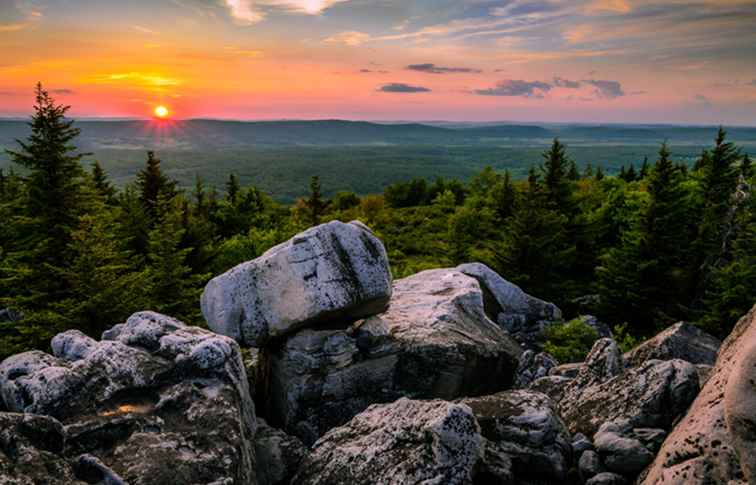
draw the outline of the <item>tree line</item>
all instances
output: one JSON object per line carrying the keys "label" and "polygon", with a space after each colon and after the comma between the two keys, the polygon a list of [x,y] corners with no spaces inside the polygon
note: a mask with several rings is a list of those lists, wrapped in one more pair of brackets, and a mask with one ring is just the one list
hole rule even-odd
{"label": "tree line", "polygon": [[480,260],[530,293],[558,304],[569,317],[589,312],[642,338],[677,320],[693,321],[722,336],[756,301],[756,203],[751,195],[755,172],[750,160],[719,131],[712,148],[703,152],[692,168],[675,162],[666,144],[661,145],[657,159],[608,177],[601,167],[578,167],[560,141],[555,139],[539,166],[531,168],[527,180],[514,181],[509,173],[486,168],[469,181],[416,179],[387,186],[384,193],[362,196],[346,191],[326,199],[318,177],[313,177],[307,194],[291,206],[280,205],[255,187],[242,187],[233,173],[221,192],[197,179],[194,188],[182,189],[162,171],[159,157],[151,151],[133,183],[116,189],[98,162],[85,166],[87,156],[74,147],[79,131],[66,116],[69,107],[59,105],[38,85],[30,136],[9,152],[14,168],[7,174],[0,171],[0,305],[20,317],[0,320],[0,357],[32,348],[45,348],[53,334],[72,327],[94,336],[138,310],[151,309],[170,314],[193,324],[202,324],[197,297],[210,277],[254,257],[308,227],[330,220],[364,220],[384,240],[396,278],[422,270]]}

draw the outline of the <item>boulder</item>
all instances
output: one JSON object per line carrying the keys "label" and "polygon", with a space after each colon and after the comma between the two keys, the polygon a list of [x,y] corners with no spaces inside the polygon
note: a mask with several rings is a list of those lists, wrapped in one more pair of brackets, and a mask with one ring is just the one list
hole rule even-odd
{"label": "boulder", "polygon": [[308,450],[299,439],[280,430],[270,427],[263,419],[257,419],[258,426],[255,438],[255,444],[258,473],[258,485],[282,485],[289,484],[303,459],[307,456]]}
{"label": "boulder", "polygon": [[354,485],[431,484],[459,485],[472,483],[477,463],[483,454],[483,439],[480,434],[480,429],[470,408],[463,404],[440,401],[418,401],[402,398],[391,404],[373,405],[342,426],[331,430],[318,441],[311,453],[304,461],[292,482],[301,485]]}
{"label": "boulder", "polygon": [[515,377],[514,386],[518,388],[525,388],[534,381],[540,378],[548,375],[550,370],[558,365],[557,361],[547,353],[536,353],[531,350],[525,350],[520,357]]}
{"label": "boulder", "polygon": [[115,483],[116,478],[132,485],[172,483],[208,483],[225,480],[241,483],[255,483],[255,455],[254,448],[255,416],[238,345],[233,340],[152,312],[139,312],[104,334],[107,339],[97,342],[77,332],[67,332],[52,339],[56,357],[35,350],[11,357],[0,363],[0,393],[7,407],[15,412],[43,414],[60,420],[65,431],[66,456],[75,457],[77,474],[102,477],[99,481]]}
{"label": "boulder", "polygon": [[555,403],[544,394],[525,390],[513,390],[482,397],[464,398],[459,401],[471,408],[480,426],[482,436],[487,440],[489,447],[498,454],[506,455],[512,464],[512,472],[516,483],[529,483],[530,480],[560,483],[564,481],[569,468],[571,453],[570,435],[558,414]]}
{"label": "boulder", "polygon": [[581,362],[578,363],[574,363],[562,364],[550,369],[549,374],[551,376],[559,376],[569,378],[576,378],[584,364]]}
{"label": "boulder", "polygon": [[701,485],[712,483],[727,483],[733,485],[756,483],[755,465],[756,449],[753,431],[756,427],[756,395],[753,384],[756,379],[756,306],[742,318],[722,345],[715,365],[708,380],[688,412],[669,435],[647,473],[643,484],[672,484]]}
{"label": "boulder", "polygon": [[572,379],[560,376],[546,376],[540,378],[533,382],[528,387],[529,390],[540,392],[547,395],[555,402],[561,401],[567,386]]}
{"label": "boulder", "polygon": [[19,321],[23,318],[21,314],[11,309],[5,308],[0,308],[0,323],[6,323]]}
{"label": "boulder", "polygon": [[202,312],[210,328],[216,332],[229,336],[246,345],[260,347],[269,339],[283,336],[303,328],[324,322],[353,321],[385,310],[391,295],[391,274],[384,246],[365,225],[358,222],[345,223],[333,221],[312,228],[269,250],[257,259],[243,263],[210,281],[205,288],[201,298]]}
{"label": "boulder", "polygon": [[654,454],[638,439],[632,434],[633,429],[628,420],[619,420],[605,423],[600,427],[594,438],[595,447],[601,458],[602,462],[608,470],[619,474],[635,476],[643,470],[654,458]]}
{"label": "boulder", "polygon": [[578,463],[578,472],[582,481],[585,482],[597,475],[606,471],[598,453],[592,450],[585,450],[580,456]]}
{"label": "boulder", "polygon": [[261,412],[271,423],[299,437],[309,445],[327,430],[343,424],[371,404],[390,402],[400,397],[453,399],[458,397],[488,394],[511,387],[521,349],[512,339],[485,315],[482,289],[476,280],[452,268],[422,272],[395,282],[390,308],[386,312],[357,322],[345,328],[340,325],[303,330],[288,338],[277,347],[269,347],[262,353],[258,397]]}
{"label": "boulder", "polygon": [[594,448],[592,441],[582,433],[576,433],[572,438],[571,448],[572,447],[573,456],[577,457],[581,456],[583,452],[589,450],[593,450]]}
{"label": "boulder", "polygon": [[653,359],[665,360],[678,359],[684,360],[693,364],[714,365],[721,344],[719,340],[705,332],[696,326],[688,323],[680,322],[668,328],[652,338],[640,344],[625,355],[626,362],[630,365],[637,366],[648,360]]}
{"label": "boulder", "polygon": [[627,485],[627,480],[621,475],[615,473],[609,472],[603,472],[596,475],[587,481],[585,485]]}
{"label": "boulder", "polygon": [[604,422],[627,418],[635,428],[659,428],[668,430],[674,421],[685,412],[698,393],[699,387],[697,370],[693,364],[680,360],[661,361],[650,360],[635,368],[626,369],[615,343],[607,338],[597,341],[577,377],[567,384],[560,402],[561,414],[571,432],[580,432],[592,436]]}
{"label": "boulder", "polygon": [[485,292],[487,310],[492,319],[504,328],[519,343],[526,349],[540,351],[543,343],[545,329],[549,324],[561,321],[562,315],[560,309],[553,304],[539,299],[529,295],[516,285],[507,281],[488,267],[480,263],[469,263],[458,266],[457,270],[475,278],[479,281]]}

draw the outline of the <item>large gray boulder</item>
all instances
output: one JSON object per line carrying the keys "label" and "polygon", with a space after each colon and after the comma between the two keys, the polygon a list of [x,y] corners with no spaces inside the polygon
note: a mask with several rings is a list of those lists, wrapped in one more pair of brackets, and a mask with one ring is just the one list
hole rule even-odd
{"label": "large gray boulder", "polygon": [[560,412],[570,431],[593,435],[604,422],[627,418],[634,428],[659,428],[668,430],[676,419],[683,415],[699,391],[698,373],[694,365],[681,360],[650,360],[635,368],[625,369],[622,357],[615,343],[609,339],[602,339],[596,342],[585,364],[576,377],[569,382],[560,401]]}
{"label": "large gray boulder", "polygon": [[713,483],[726,483],[732,485],[742,485],[756,483],[756,438],[753,431],[756,427],[756,392],[753,387],[756,380],[756,306],[742,318],[722,345],[714,368],[710,377],[688,412],[667,438],[645,478],[644,484],[703,485]]}
{"label": "large gray boulder", "polygon": [[391,304],[387,311],[345,327],[339,325],[302,330],[278,345],[262,351],[257,394],[262,413],[274,425],[298,436],[310,444],[329,429],[343,424],[372,403],[390,402],[400,397],[451,399],[492,393],[511,387],[521,349],[505,332],[488,318],[484,310],[483,294],[478,281],[453,269],[442,269],[422,272],[395,282]]}
{"label": "large gray boulder", "polygon": [[201,297],[202,312],[210,328],[216,332],[233,338],[249,346],[261,346],[269,339],[286,335],[302,328],[320,323],[344,320],[353,321],[385,310],[391,295],[391,274],[384,246],[365,225],[358,222],[345,223],[333,221],[312,228],[269,250],[257,259],[239,265],[209,282]]}
{"label": "large gray boulder", "polygon": [[693,364],[714,365],[721,344],[719,340],[705,332],[696,326],[685,322],[680,322],[668,328],[652,338],[640,344],[625,355],[625,359],[629,365],[637,366],[650,359],[668,360],[675,359],[681,359]]}
{"label": "large gray boulder", "polygon": [[469,263],[456,267],[459,271],[477,279],[486,292],[486,302],[490,316],[519,342],[524,348],[537,351],[541,350],[547,326],[562,319],[562,314],[559,308],[553,304],[529,295],[516,285],[506,280],[487,266],[480,263]]}
{"label": "large gray boulder", "polygon": [[292,482],[301,485],[357,485],[438,484],[453,485],[472,484],[477,464],[483,453],[483,439],[471,409],[466,405],[441,401],[416,401],[403,398],[391,404],[373,405],[344,425],[330,431],[316,443],[312,452],[303,462],[297,475]]}
{"label": "large gray boulder", "polygon": [[503,391],[494,395],[461,399],[460,402],[470,407],[480,426],[482,435],[485,439],[489,455],[504,455],[511,464],[514,483],[560,483],[565,482],[572,452],[569,433],[558,414],[556,404],[544,394],[525,390]]}
{"label": "large gray boulder", "polygon": [[307,456],[308,450],[298,438],[287,434],[281,430],[270,427],[264,420],[258,419],[258,426],[255,438],[255,444],[258,474],[258,485],[280,485],[289,484],[303,459]]}
{"label": "large gray boulder", "polygon": [[76,331],[67,332],[53,338],[54,356],[34,351],[13,356],[0,363],[0,394],[8,409],[15,412],[43,414],[60,420],[65,430],[66,456],[79,457],[77,467],[86,474],[97,473],[122,479],[132,485],[175,483],[255,482],[255,414],[238,345],[233,340],[152,312],[140,312],[104,334],[106,339],[98,342]]}
{"label": "large gray boulder", "polygon": [[557,362],[553,357],[546,353],[536,353],[531,350],[526,350],[521,355],[516,372],[514,386],[518,388],[526,388],[533,382],[538,379],[548,375],[551,369],[558,366]]}

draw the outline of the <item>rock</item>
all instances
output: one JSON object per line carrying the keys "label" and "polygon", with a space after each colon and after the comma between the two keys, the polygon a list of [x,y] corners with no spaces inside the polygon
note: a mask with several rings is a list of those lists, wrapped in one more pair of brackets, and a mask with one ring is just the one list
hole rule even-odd
{"label": "rock", "polygon": [[625,359],[629,365],[637,366],[650,359],[668,360],[679,359],[695,364],[714,365],[721,344],[719,340],[700,329],[696,326],[688,323],[680,322],[668,328],[652,338],[637,346],[625,355]]}
{"label": "rock", "polygon": [[518,388],[525,388],[535,380],[547,375],[551,369],[557,366],[557,361],[547,353],[536,353],[531,350],[526,350],[520,357],[515,377],[514,386]]}
{"label": "rock", "polygon": [[62,424],[53,418],[38,415],[14,413],[0,413],[0,483],[9,485],[40,484],[60,485],[83,484],[77,478],[63,455],[65,443],[65,433]]}
{"label": "rock", "polygon": [[756,427],[756,397],[753,390],[753,383],[756,379],[754,369],[756,354],[756,306],[740,320],[722,345],[714,368],[708,380],[688,412],[666,439],[654,462],[650,467],[643,483],[665,485],[669,484],[702,485],[712,483],[727,483],[733,485],[743,485],[756,482],[754,471],[754,458],[756,451],[753,431]]}
{"label": "rock", "polygon": [[556,404],[543,394],[525,390],[513,390],[482,397],[464,398],[459,401],[471,408],[480,426],[481,434],[498,453],[507,455],[512,462],[516,483],[543,480],[559,483],[565,480],[571,455],[570,437],[556,410]]}
{"label": "rock", "polygon": [[242,349],[242,357],[248,381],[251,396],[255,399],[255,391],[258,386],[256,382],[258,375],[260,363],[260,353],[259,349],[251,347],[251,348]]}
{"label": "rock", "polygon": [[687,362],[679,360],[664,361],[650,360],[636,368],[624,369],[621,357],[612,341],[601,339],[595,345],[584,367],[576,378],[566,385],[560,404],[561,414],[571,432],[581,432],[587,435],[593,435],[603,423],[623,418],[629,419],[633,427],[669,429],[673,422],[684,413],[697,394],[699,389],[696,367]]}
{"label": "rock", "polygon": [[416,401],[403,398],[391,404],[373,405],[344,425],[328,432],[317,442],[312,452],[303,462],[298,473],[292,482],[301,485],[338,485],[441,484],[471,484],[474,478],[475,466],[483,454],[483,439],[473,413],[468,406],[442,401]]}
{"label": "rock", "polygon": [[608,325],[604,323],[599,321],[596,316],[590,315],[581,315],[579,318],[582,322],[594,329],[597,333],[599,338],[615,338],[611,329]]}
{"label": "rock", "polygon": [[266,349],[263,354],[262,378],[258,391],[261,413],[270,423],[300,437],[308,446],[329,429],[343,424],[371,404],[391,402],[400,397],[453,399],[458,397],[490,394],[510,387],[521,350],[513,340],[485,315],[481,288],[476,280],[453,269],[442,269],[423,272],[395,282],[390,309],[385,312],[358,322],[348,327],[309,329],[300,331],[276,347]]}
{"label": "rock", "polygon": [[96,457],[88,454],[85,454],[80,456],[75,466],[75,472],[77,476],[82,478],[88,483],[95,483],[105,485],[128,485],[126,482]]}
{"label": "rock", "polygon": [[65,431],[66,456],[76,457],[76,474],[101,477],[100,482],[115,483],[120,480],[131,485],[174,483],[208,483],[225,480],[241,483],[255,483],[255,457],[254,446],[255,416],[238,345],[233,340],[152,312],[133,314],[126,322],[106,333],[108,340],[96,342],[73,331],[54,337],[53,344],[57,358],[36,350],[11,357],[0,363],[0,393],[7,407],[13,411],[48,415],[61,421]]}
{"label": "rock", "polygon": [[547,395],[555,402],[559,402],[563,397],[566,387],[572,379],[566,377],[556,376],[546,376],[536,380],[528,386],[529,390],[540,392]]}
{"label": "rock", "polygon": [[636,475],[644,469],[654,458],[653,453],[643,445],[641,441],[632,436],[632,427],[627,419],[619,422],[609,422],[602,425],[594,437],[595,446],[605,466],[609,471],[625,475]]}
{"label": "rock", "polygon": [[576,378],[580,370],[585,364],[581,362],[579,363],[574,363],[562,364],[550,369],[549,374],[551,376],[560,376],[568,378]]}
{"label": "rock", "polygon": [[288,435],[282,431],[271,427],[262,419],[258,419],[258,428],[255,437],[255,444],[258,472],[258,485],[279,485],[288,484],[296,472],[301,462],[308,455],[308,450],[298,438]]}
{"label": "rock", "polygon": [[562,312],[553,304],[528,295],[522,289],[506,280],[486,266],[480,263],[467,263],[456,268],[463,273],[476,278],[484,289],[486,297],[486,304],[489,315],[522,345],[526,349],[541,351],[546,325],[562,320]]}
{"label": "rock", "polygon": [[286,335],[300,329],[320,323],[342,320],[353,321],[385,310],[391,295],[391,275],[384,245],[360,222],[345,223],[333,221],[312,228],[269,250],[257,259],[239,265],[209,282],[201,297],[202,312],[211,329],[247,345],[259,347],[269,339]]}
{"label": "rock", "polygon": [[0,323],[7,323],[19,321],[24,317],[19,313],[11,309],[4,308],[0,310]]}
{"label": "rock", "polygon": [[585,450],[580,456],[578,463],[578,472],[582,481],[585,482],[597,475],[606,471],[606,470],[602,463],[598,453],[592,450]]}
{"label": "rock", "polygon": [[582,433],[576,433],[572,438],[571,448],[572,447],[573,456],[577,457],[581,456],[584,451],[593,450],[594,448],[592,441]]}
{"label": "rock", "polygon": [[629,482],[621,475],[615,473],[607,472],[603,472],[596,475],[592,478],[586,482],[586,485],[625,485]]}
{"label": "rock", "polygon": [[712,365],[697,364],[696,367],[699,377],[699,382],[702,388],[706,383],[711,375],[714,366]]}

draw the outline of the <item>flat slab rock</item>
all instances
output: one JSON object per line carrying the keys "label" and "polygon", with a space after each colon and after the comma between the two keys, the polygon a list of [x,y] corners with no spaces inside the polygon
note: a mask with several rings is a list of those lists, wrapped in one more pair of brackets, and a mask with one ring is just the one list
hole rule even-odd
{"label": "flat slab rock", "polygon": [[476,464],[483,451],[483,440],[471,409],[466,405],[441,401],[417,401],[404,398],[390,404],[373,405],[342,426],[331,430],[318,441],[311,453],[304,461],[292,482],[301,485],[365,485],[432,484],[459,485],[472,483]]}
{"label": "flat slab rock", "polygon": [[0,394],[7,408],[24,415],[42,414],[60,421],[66,446],[58,452],[73,461],[81,461],[81,469],[72,474],[101,482],[105,476],[118,477],[131,485],[142,484],[234,482],[255,483],[255,412],[238,346],[233,340],[152,312],[140,312],[105,333],[99,343],[75,330],[60,334],[52,340],[54,355],[33,351],[13,356],[0,363]]}
{"label": "flat slab rock", "polygon": [[201,297],[202,312],[210,328],[217,333],[229,336],[246,345],[259,347],[269,340],[324,321],[347,320],[353,321],[385,310],[391,295],[391,274],[385,248],[367,227],[358,222],[345,223],[333,221],[312,228],[269,250],[257,259],[243,263],[209,281]]}
{"label": "flat slab rock", "polygon": [[756,437],[753,431],[756,427],[756,331],[756,306],[742,318],[722,345],[716,363],[707,382],[685,416],[667,438],[642,482],[649,485],[700,485],[718,483],[741,485],[756,483]]}
{"label": "flat slab rock", "polygon": [[395,282],[390,308],[385,312],[358,322],[346,328],[301,330],[276,348],[265,350],[261,355],[261,376],[258,380],[258,403],[262,412],[274,425],[279,426],[310,444],[329,429],[345,423],[372,403],[390,402],[400,397],[452,399],[463,396],[490,394],[510,387],[521,351],[517,344],[485,314],[482,292],[478,281],[451,268],[423,272]]}

